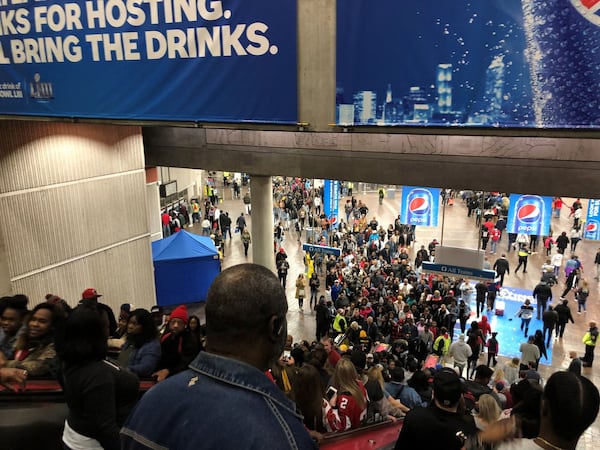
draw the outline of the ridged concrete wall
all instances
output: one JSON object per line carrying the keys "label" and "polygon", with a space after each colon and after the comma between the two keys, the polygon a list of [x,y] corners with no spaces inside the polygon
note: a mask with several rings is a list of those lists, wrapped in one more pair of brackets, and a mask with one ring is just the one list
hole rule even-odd
{"label": "ridged concrete wall", "polygon": [[62,296],[72,305],[76,304],[84,288],[93,287],[105,296],[101,299],[117,311],[122,302],[148,307],[155,303],[155,299],[150,240],[146,210],[146,191],[142,135],[140,127],[103,125],[29,122],[0,122],[0,240],[4,245],[4,254],[0,253],[0,288],[5,295],[7,278],[11,293],[26,293],[32,304],[40,303],[48,292]]}

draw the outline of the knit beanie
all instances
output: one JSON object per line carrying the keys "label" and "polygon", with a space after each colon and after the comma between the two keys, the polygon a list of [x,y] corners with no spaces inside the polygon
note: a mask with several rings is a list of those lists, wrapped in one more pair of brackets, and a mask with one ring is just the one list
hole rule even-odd
{"label": "knit beanie", "polygon": [[187,326],[188,320],[188,314],[187,309],[185,305],[180,305],[172,311],[170,315],[170,319],[181,319]]}

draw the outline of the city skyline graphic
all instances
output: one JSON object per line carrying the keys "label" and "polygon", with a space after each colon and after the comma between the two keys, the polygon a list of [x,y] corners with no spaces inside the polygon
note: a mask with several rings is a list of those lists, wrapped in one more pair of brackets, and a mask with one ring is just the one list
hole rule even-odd
{"label": "city skyline graphic", "polygon": [[[339,125],[517,127],[596,127],[600,125],[600,95],[595,92],[597,85],[588,88],[586,83],[577,83],[579,77],[600,81],[600,60],[595,51],[600,43],[599,27],[585,19],[571,3],[557,0],[489,0],[485,2],[458,0],[451,2],[432,0],[425,2],[398,2],[391,0],[379,0],[376,7],[365,0],[346,0],[338,4],[336,121]],[[571,52],[570,48],[581,44],[574,39],[564,40],[551,31],[568,23],[581,28],[589,28],[582,40],[592,42],[592,55]],[[573,106],[572,111],[564,103],[576,101],[575,95],[588,100],[585,105]],[[563,65],[580,71],[566,75],[557,69]],[[565,97],[566,102],[561,102],[557,94]]]}

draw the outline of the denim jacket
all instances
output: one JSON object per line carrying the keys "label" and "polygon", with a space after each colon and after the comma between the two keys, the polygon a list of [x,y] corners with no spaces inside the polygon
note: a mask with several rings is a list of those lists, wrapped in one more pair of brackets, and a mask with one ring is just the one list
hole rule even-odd
{"label": "denim jacket", "polygon": [[224,450],[253,449],[317,449],[316,444],[311,439],[294,405],[274,383],[256,368],[236,360],[205,352],[201,352],[191,364],[189,369],[165,380],[154,387],[144,395],[121,430],[123,450],[151,449],[194,450],[199,448]]}

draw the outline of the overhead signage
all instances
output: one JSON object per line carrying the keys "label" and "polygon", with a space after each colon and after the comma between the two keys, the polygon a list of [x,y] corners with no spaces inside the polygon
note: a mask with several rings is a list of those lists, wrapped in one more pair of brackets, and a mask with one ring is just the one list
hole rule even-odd
{"label": "overhead signage", "polygon": [[422,268],[424,272],[447,276],[473,279],[489,281],[493,281],[496,277],[495,271],[464,267],[445,264],[439,264],[427,262],[422,262]]}
{"label": "overhead signage", "polygon": [[308,244],[304,243],[302,247],[304,252],[315,253],[319,253],[327,255],[333,255],[337,257],[341,256],[341,249],[332,247],[323,246]]}
{"label": "overhead signage", "polygon": [[400,219],[402,224],[426,226],[432,226],[434,227],[438,225],[440,190],[439,188],[430,188],[422,187],[402,186],[401,210]]}
{"label": "overhead signage", "polygon": [[588,206],[586,222],[585,221],[584,239],[589,240],[593,240],[597,241],[600,240],[600,199],[589,199]]}
{"label": "overhead signage", "polygon": [[329,220],[333,227],[337,227],[339,219],[339,181],[335,180],[324,180],[324,200],[323,211]]}
{"label": "overhead signage", "polygon": [[597,49],[600,38],[599,0],[444,0],[414,1],[378,0],[375,6],[372,0],[345,0],[337,2],[336,124],[347,126],[376,126],[532,128],[600,128],[600,122],[600,53]]}
{"label": "overhead signage", "polygon": [[240,0],[81,0],[77,1],[1,0],[0,8],[0,114],[95,118],[185,121],[297,123],[296,12],[296,0],[256,0],[251,2]]}
{"label": "overhead signage", "polygon": [[552,203],[552,197],[545,197],[537,195],[510,194],[510,204],[508,213],[507,232],[510,233],[545,236],[549,235],[550,227]]}

